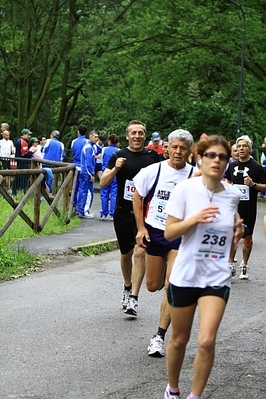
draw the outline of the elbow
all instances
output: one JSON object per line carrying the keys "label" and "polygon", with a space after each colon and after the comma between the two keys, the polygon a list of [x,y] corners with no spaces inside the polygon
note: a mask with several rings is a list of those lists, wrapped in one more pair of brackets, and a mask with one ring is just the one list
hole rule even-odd
{"label": "elbow", "polygon": [[106,186],[105,181],[104,183],[104,178],[103,180],[101,176],[100,180],[99,185],[100,183],[100,188],[105,188]]}
{"label": "elbow", "polygon": [[172,239],[173,239],[169,233],[170,232],[166,229],[164,232],[164,238],[168,241],[172,241]]}

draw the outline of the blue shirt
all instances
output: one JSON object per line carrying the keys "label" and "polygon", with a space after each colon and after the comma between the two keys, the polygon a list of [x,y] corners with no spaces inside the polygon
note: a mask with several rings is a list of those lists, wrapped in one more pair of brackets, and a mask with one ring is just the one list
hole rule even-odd
{"label": "blue shirt", "polygon": [[[53,138],[51,139],[47,139],[41,151],[45,154],[44,155],[43,159],[49,160],[51,161],[62,162],[64,158],[64,146],[62,142],[60,142],[57,138]],[[50,167],[50,165],[42,165]]]}
{"label": "blue shirt", "polygon": [[84,136],[86,135],[79,135],[77,138],[72,141],[71,146],[72,151],[73,155],[73,162],[76,166],[80,167],[81,165],[81,153],[84,146],[84,145],[88,143],[88,139]]}
{"label": "blue shirt", "polygon": [[91,177],[93,177],[95,173],[95,165],[96,161],[95,158],[95,150],[94,143],[90,141],[88,143],[83,146],[81,153],[81,174],[87,174]]}
{"label": "blue shirt", "polygon": [[104,147],[102,159],[102,171],[104,171],[107,167],[109,160],[114,153],[118,151],[118,149],[114,144],[110,144],[108,147]]}

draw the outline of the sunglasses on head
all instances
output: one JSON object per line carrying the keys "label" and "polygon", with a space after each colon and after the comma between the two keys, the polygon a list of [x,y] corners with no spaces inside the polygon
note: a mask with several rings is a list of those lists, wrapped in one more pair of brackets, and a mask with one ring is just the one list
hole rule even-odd
{"label": "sunglasses on head", "polygon": [[202,154],[204,155],[202,156],[204,156],[210,159],[215,159],[218,155],[219,160],[222,161],[228,161],[228,156],[226,154],[222,153],[219,154],[215,152],[206,152]]}

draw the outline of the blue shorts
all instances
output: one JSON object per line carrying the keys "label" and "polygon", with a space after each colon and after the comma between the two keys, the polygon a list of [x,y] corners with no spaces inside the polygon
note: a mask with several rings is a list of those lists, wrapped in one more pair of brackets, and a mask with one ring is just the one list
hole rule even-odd
{"label": "blue shorts", "polygon": [[154,256],[160,256],[164,258],[167,253],[170,249],[178,250],[181,243],[181,237],[178,238],[172,241],[169,241],[165,239],[163,230],[155,228],[150,225],[146,223],[145,222],[145,226],[149,233],[150,238],[150,242],[149,242],[144,238],[143,242],[146,246],[146,250],[147,254]]}

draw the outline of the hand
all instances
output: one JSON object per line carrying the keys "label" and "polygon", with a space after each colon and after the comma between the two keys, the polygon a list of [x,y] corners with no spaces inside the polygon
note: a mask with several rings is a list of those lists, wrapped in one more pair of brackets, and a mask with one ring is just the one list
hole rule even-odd
{"label": "hand", "polygon": [[117,171],[121,169],[124,164],[126,160],[126,158],[121,158],[123,157],[117,159],[115,164],[115,168]]}
{"label": "hand", "polygon": [[213,221],[218,214],[219,216],[219,207],[215,206],[209,206],[209,207],[202,209],[196,216],[197,223],[209,223],[213,222]]}
{"label": "hand", "polygon": [[250,187],[254,186],[253,185],[253,181],[249,175],[248,176],[244,178],[244,184]]}
{"label": "hand", "polygon": [[143,228],[139,229],[137,234],[136,237],[136,241],[137,245],[141,247],[142,248],[146,248],[146,246],[143,242],[144,236],[149,243],[150,241],[150,239],[149,234],[146,228],[144,226]]}
{"label": "hand", "polygon": [[93,184],[95,180],[95,177],[93,176],[91,176],[90,180]]}

